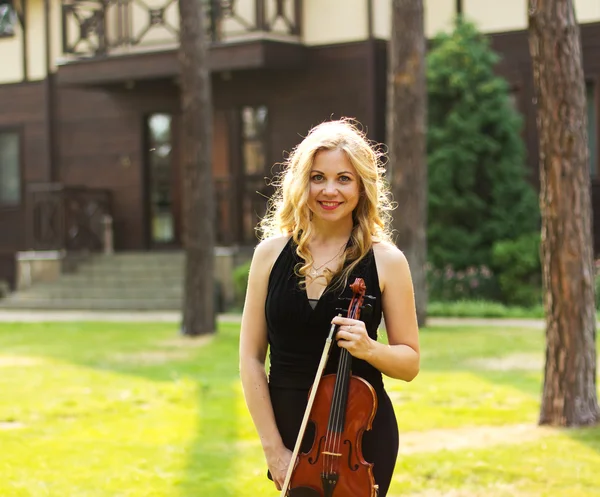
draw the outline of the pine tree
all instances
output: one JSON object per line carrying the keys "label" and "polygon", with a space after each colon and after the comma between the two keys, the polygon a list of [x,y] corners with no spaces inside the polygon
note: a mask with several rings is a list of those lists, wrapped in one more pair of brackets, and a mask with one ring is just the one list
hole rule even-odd
{"label": "pine tree", "polygon": [[572,0],[537,2],[529,0],[529,38],[537,103],[540,161],[540,203],[542,207],[542,252],[546,327],[546,363],[539,423],[561,426],[582,426],[600,423],[600,407],[597,399],[596,314],[594,304],[593,253],[587,124],[585,97],[585,89],[580,32]]}
{"label": "pine tree", "polygon": [[539,221],[537,201],[534,189],[528,181],[524,146],[520,133],[522,125],[521,117],[511,103],[508,83],[493,72],[499,58],[490,48],[488,39],[477,31],[475,26],[459,18],[452,33],[438,35],[434,40],[428,59],[427,79],[429,104],[428,111],[429,218],[428,235],[429,259],[436,268],[450,265],[457,269],[491,264],[493,245],[498,241],[514,239],[537,230]]}
{"label": "pine tree", "polygon": [[179,58],[181,74],[181,102],[183,129],[182,137],[184,183],[185,264],[184,296],[182,314],[182,333],[191,336],[208,334],[216,331],[216,314],[214,294],[214,256],[215,234],[214,198],[211,155],[212,133],[212,97],[210,71],[208,63],[209,43],[205,31],[204,3],[198,0],[179,0],[181,24]]}
{"label": "pine tree", "polygon": [[421,327],[426,324],[427,306],[426,264],[427,258],[426,232],[427,198],[426,127],[425,51],[426,47],[424,29],[424,9],[422,0],[392,0],[392,33],[390,41],[388,71],[388,98],[387,115],[390,170],[390,180],[394,197],[399,206],[394,212],[393,226],[398,232],[397,244],[406,256],[412,271],[418,322]]}

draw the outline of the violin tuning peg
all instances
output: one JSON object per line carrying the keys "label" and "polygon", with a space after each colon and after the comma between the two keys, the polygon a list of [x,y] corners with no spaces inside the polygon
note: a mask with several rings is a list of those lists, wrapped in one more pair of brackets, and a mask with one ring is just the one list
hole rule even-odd
{"label": "violin tuning peg", "polygon": [[370,304],[366,304],[361,307],[361,320],[368,320],[371,318],[373,311],[373,306]]}

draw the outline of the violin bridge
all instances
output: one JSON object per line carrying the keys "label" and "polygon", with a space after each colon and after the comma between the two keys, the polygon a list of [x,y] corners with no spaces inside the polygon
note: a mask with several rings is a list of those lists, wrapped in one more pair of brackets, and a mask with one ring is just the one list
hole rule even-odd
{"label": "violin bridge", "polygon": [[336,453],[324,451],[321,453],[324,455],[340,457],[343,455],[340,453]]}

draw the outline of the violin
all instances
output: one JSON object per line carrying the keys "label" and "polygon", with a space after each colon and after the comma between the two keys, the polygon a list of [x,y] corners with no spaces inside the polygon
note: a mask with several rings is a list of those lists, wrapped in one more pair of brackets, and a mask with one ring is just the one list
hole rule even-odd
{"label": "violin", "polygon": [[[372,386],[365,380],[351,374],[352,355],[345,349],[341,349],[337,374],[322,375],[337,326],[332,324],[323,352],[314,382],[310,392],[307,406],[280,497],[377,497],[378,487],[374,481],[372,469],[373,465],[364,460],[362,453],[362,436],[366,430],[370,430],[377,408],[377,396]],[[353,294],[347,313],[348,318],[359,320],[365,297],[366,287],[362,278],[357,278],[350,286]],[[315,437],[311,449],[306,453],[298,453],[309,421],[315,425]]]}

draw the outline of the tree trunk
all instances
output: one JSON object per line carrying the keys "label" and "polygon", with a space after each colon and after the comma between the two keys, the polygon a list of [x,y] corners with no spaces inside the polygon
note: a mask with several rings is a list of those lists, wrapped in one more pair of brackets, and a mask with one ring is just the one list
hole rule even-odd
{"label": "tree trunk", "polygon": [[411,268],[414,286],[418,321],[421,326],[425,324],[427,313],[426,265],[427,257],[427,188],[426,127],[427,98],[426,93],[424,16],[422,0],[392,0],[392,29],[389,47],[388,70],[387,137],[389,151],[389,161],[391,189],[398,208],[394,211],[393,228],[398,231],[397,245],[405,254]]}
{"label": "tree trunk", "polygon": [[529,40],[533,66],[537,105],[540,148],[540,204],[542,219],[542,241],[541,245],[546,323],[546,365],[539,423],[563,426],[577,426],[594,424],[600,420],[596,389],[596,367],[594,281],[586,107],[580,36],[572,0],[529,0]]}
{"label": "tree trunk", "polygon": [[203,0],[179,0],[179,7],[181,23],[179,56],[181,75],[182,135],[184,214],[185,275],[182,333],[194,336],[215,332],[214,263],[215,228],[214,223],[214,193],[211,158],[212,126],[211,91],[210,71],[208,65],[208,39],[205,30]]}

